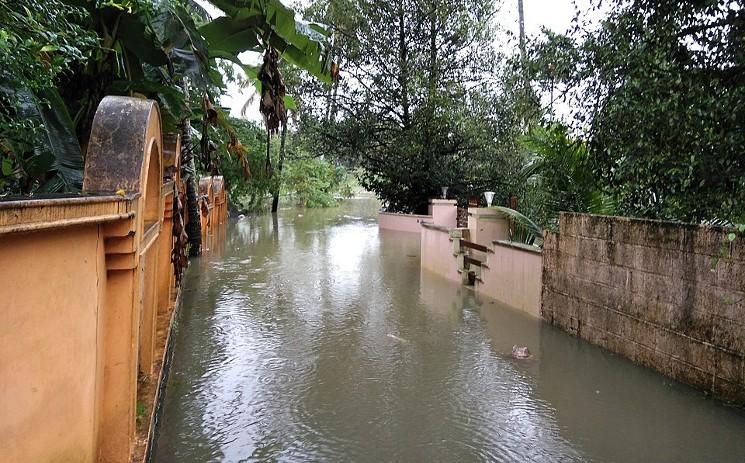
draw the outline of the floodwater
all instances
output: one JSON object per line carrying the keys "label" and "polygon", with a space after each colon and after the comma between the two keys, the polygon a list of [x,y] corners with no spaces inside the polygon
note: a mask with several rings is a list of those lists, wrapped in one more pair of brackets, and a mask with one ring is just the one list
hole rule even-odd
{"label": "floodwater", "polygon": [[[274,220],[271,215],[250,217],[230,224],[225,242],[189,268],[175,340],[175,353],[168,385],[155,462],[268,461],[381,462],[745,462],[745,413],[489,300],[419,269],[418,236],[378,230],[375,220],[376,201],[356,198],[335,209],[317,210],[285,209]],[[528,360],[513,360],[510,355],[513,344],[527,345],[535,356]]]}

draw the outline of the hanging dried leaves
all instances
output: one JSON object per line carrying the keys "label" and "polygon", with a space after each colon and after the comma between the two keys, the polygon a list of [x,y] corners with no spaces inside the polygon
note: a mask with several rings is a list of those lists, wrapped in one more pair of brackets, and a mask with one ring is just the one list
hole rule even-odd
{"label": "hanging dried leaves", "polygon": [[205,121],[211,124],[216,124],[218,121],[218,113],[207,94],[203,95],[203,108]]}
{"label": "hanging dried leaves", "polygon": [[171,255],[171,261],[174,267],[174,274],[177,286],[180,286],[184,270],[188,267],[189,262],[186,250],[189,239],[184,226],[184,212],[181,199],[182,194],[179,191],[175,183],[174,184],[173,215],[172,233],[173,243],[173,247]]}
{"label": "hanging dried leaves", "polygon": [[244,178],[247,180],[251,179],[251,172],[247,158],[245,149],[238,139],[234,131],[232,130],[228,132],[229,138],[229,142],[227,148],[229,153],[236,156],[239,160],[243,173]]}
{"label": "hanging dried leaves", "polygon": [[258,73],[258,77],[261,82],[261,99],[259,105],[259,109],[264,119],[267,129],[270,134],[277,134],[281,125],[286,122],[286,111],[284,101],[286,88],[278,68],[278,62],[279,56],[277,51],[270,46],[264,54],[263,62]]}
{"label": "hanging dried leaves", "polygon": [[209,96],[205,94],[202,100],[204,117],[202,123],[202,129],[200,145],[202,156],[202,162],[205,169],[211,172],[212,175],[219,175],[219,157],[212,154],[218,149],[214,142],[211,141],[209,134],[210,125],[218,123],[218,113],[210,100]]}

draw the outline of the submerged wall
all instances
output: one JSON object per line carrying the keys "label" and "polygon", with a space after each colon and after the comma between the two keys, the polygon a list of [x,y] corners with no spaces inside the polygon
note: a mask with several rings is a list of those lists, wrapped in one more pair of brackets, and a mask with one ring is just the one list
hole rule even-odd
{"label": "submerged wall", "polygon": [[531,315],[536,318],[540,317],[542,269],[542,254],[540,248],[502,240],[492,242],[491,251],[485,255],[485,264],[481,269],[479,278],[475,282],[475,288],[477,292]]}
{"label": "submerged wall", "polygon": [[450,229],[429,223],[425,223],[421,225],[420,250],[421,268],[437,274],[454,282],[461,283],[463,278],[459,269],[462,264],[462,258],[458,259],[458,250],[454,246],[451,235],[459,237],[467,235],[467,230],[461,229]]}
{"label": "submerged wall", "polygon": [[420,233],[420,222],[431,222],[433,216],[429,215],[401,214],[396,213],[380,212],[378,216],[378,225],[380,229],[416,233]]}
{"label": "submerged wall", "polygon": [[434,222],[421,222],[421,268],[458,283],[469,284],[469,273],[476,293],[538,318],[540,314],[542,259],[540,248],[513,243],[503,239],[506,235],[510,223],[495,210],[488,208],[476,208],[469,210],[469,228],[455,228],[456,212],[454,201],[438,200],[434,204]]}
{"label": "submerged wall", "polygon": [[544,246],[542,306],[541,315],[544,320],[571,333],[680,381],[710,392],[724,399],[745,403],[745,241],[742,236],[730,242],[725,231],[720,229],[656,221],[562,213],[559,233],[547,233]]}

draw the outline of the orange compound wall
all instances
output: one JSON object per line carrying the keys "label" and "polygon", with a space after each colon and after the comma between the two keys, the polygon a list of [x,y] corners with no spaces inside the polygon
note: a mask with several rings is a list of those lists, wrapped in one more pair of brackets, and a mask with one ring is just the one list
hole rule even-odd
{"label": "orange compound wall", "polygon": [[[101,102],[95,117],[86,160],[83,194],[69,198],[0,202],[0,278],[3,283],[3,296],[0,300],[0,458],[4,462],[119,462],[142,461],[150,449],[158,387],[162,381],[166,350],[179,293],[170,260],[174,244],[172,233],[174,194],[178,194],[180,146],[178,136],[162,137],[158,106],[150,100],[109,96]],[[224,222],[219,215],[214,217],[216,223]],[[138,417],[137,408],[147,411]]]}

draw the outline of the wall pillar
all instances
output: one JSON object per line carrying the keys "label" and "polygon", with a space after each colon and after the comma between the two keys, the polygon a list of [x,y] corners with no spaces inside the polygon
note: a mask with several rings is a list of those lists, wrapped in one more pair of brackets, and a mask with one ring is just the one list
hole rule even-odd
{"label": "wall pillar", "polygon": [[139,333],[141,292],[140,264],[136,249],[135,230],[137,229],[135,220],[127,220],[106,225],[104,229],[107,279],[101,338],[103,347],[103,383],[99,389],[103,397],[100,401],[98,440],[98,462],[127,462],[132,450],[135,427]]}
{"label": "wall pillar", "polygon": [[475,242],[482,245],[491,245],[493,241],[500,240],[506,240],[509,236],[509,220],[503,216],[500,212],[492,208],[468,208],[468,228],[470,232],[471,241]]}
{"label": "wall pillar", "polygon": [[438,199],[430,199],[431,212],[434,225],[449,228],[456,228],[457,224],[457,205],[456,200]]}
{"label": "wall pillar", "polygon": [[165,313],[168,309],[171,303],[171,290],[174,285],[174,279],[171,260],[171,251],[173,247],[173,238],[172,234],[173,220],[173,206],[174,196],[172,192],[173,188],[172,184],[169,184],[164,187],[164,191],[171,191],[164,197],[164,215],[162,229],[158,239],[158,292],[157,309],[158,313]]}

